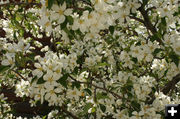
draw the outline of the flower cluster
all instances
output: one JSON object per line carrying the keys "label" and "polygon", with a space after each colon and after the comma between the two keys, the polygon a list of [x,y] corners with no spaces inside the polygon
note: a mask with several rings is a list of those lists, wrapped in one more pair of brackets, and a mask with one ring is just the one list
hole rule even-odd
{"label": "flower cluster", "polygon": [[[180,34],[179,30],[180,22],[179,18],[180,12],[178,4],[178,0],[100,0],[75,0],[71,1],[63,0],[42,0],[36,4],[30,0],[25,8],[16,5],[15,7],[10,6],[2,12],[2,16],[3,20],[0,19],[0,27],[3,26],[2,30],[6,33],[4,38],[0,38],[0,72],[3,77],[0,81],[0,86],[8,86],[15,90],[16,96],[23,97],[28,97],[31,106],[43,105],[48,106],[49,111],[45,110],[47,115],[38,115],[32,119],[49,118],[63,118],[102,119],[106,118],[119,119],[159,119],[164,118],[164,107],[166,104],[177,103],[180,101],[178,92],[180,89],[178,81],[180,72]],[[3,108],[7,108],[3,101]],[[7,116],[12,117],[9,113]],[[32,4],[33,8],[29,8]],[[19,119],[24,118],[20,116]],[[0,97],[4,100],[3,96]]]}

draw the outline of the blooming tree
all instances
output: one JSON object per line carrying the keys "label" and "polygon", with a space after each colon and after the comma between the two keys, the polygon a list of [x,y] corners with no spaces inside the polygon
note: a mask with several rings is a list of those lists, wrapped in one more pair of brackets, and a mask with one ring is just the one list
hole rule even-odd
{"label": "blooming tree", "polygon": [[[164,119],[164,109],[166,104],[175,104],[180,103],[179,97],[180,85],[180,66],[179,62],[180,56],[180,4],[178,0],[14,0],[7,1],[1,0],[0,5],[0,104],[0,118],[11,119],[11,118],[56,119],[125,119]],[[23,114],[18,113],[23,111],[30,109],[29,113]]]}

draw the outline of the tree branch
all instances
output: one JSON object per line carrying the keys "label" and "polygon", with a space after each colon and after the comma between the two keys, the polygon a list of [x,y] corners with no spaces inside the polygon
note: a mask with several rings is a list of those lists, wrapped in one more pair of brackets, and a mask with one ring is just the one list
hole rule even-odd
{"label": "tree branch", "polygon": [[[156,29],[151,22],[148,15],[148,11],[144,9],[143,4],[138,10],[140,11],[144,19],[144,25],[145,25],[147,29],[151,31],[153,35],[157,34],[157,30]],[[162,40],[159,38],[157,38],[157,41],[161,44],[163,44]]]}
{"label": "tree branch", "polygon": [[122,99],[123,97],[111,91],[106,88],[100,87],[96,85],[86,82],[82,82],[78,81],[71,76],[69,75],[70,78],[74,81],[79,83],[86,84],[90,85],[96,88],[96,89],[100,89],[112,94],[113,96],[117,98]]}
{"label": "tree branch", "polygon": [[64,112],[70,116],[74,119],[80,119],[72,113],[66,110],[64,106],[61,107],[61,108],[63,112]]}
{"label": "tree branch", "polygon": [[130,18],[140,22],[144,24],[144,21],[141,19],[134,16],[129,16]]}
{"label": "tree branch", "polygon": [[174,77],[173,78],[171,81],[169,81],[161,91],[166,95],[167,94],[171,91],[180,80],[180,73],[178,74]]}

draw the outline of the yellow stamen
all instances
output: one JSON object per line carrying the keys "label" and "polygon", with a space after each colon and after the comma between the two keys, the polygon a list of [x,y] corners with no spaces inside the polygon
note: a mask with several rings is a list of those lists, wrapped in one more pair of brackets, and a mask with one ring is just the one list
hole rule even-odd
{"label": "yellow stamen", "polygon": [[65,12],[61,10],[60,9],[58,13],[61,15],[65,14],[63,13]]}
{"label": "yellow stamen", "polygon": [[45,26],[47,27],[50,26],[50,22],[48,22],[50,21],[46,22]]}
{"label": "yellow stamen", "polygon": [[79,24],[83,24],[84,22],[84,20],[79,20]]}

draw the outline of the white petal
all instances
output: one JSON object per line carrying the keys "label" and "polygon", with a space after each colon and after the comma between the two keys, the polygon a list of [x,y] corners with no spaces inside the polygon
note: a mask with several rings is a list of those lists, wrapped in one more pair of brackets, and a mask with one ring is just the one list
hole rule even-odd
{"label": "white petal", "polygon": [[68,16],[72,14],[72,9],[67,9],[64,11],[64,15]]}
{"label": "white petal", "polygon": [[59,17],[59,19],[58,23],[60,23],[60,24],[64,22],[65,20],[65,16],[63,15]]}
{"label": "white petal", "polygon": [[61,7],[62,10],[64,11],[66,8],[66,3],[65,1]]}
{"label": "white petal", "polygon": [[5,66],[6,66],[10,65],[9,61],[6,59],[2,61],[1,64]]}
{"label": "white petal", "polygon": [[54,4],[53,3],[52,10],[53,10],[57,12],[59,11],[60,7],[58,5]]}

